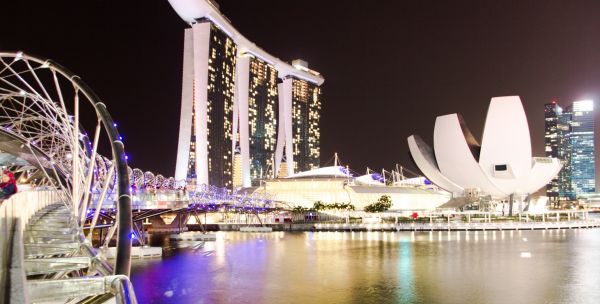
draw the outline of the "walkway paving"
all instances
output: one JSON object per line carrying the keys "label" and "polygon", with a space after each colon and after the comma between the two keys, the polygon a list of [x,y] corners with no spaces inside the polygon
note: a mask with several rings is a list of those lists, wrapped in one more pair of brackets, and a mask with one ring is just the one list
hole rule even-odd
{"label": "walkway paving", "polygon": [[24,268],[27,280],[27,296],[29,302],[57,302],[66,303],[70,301],[79,301],[85,299],[91,302],[95,301],[99,303],[116,297],[119,298],[124,289],[132,290],[127,277],[111,275],[112,269],[96,252],[90,245],[86,243],[76,220],[69,209],[63,204],[53,204],[37,212],[26,227],[23,237],[24,253]]}

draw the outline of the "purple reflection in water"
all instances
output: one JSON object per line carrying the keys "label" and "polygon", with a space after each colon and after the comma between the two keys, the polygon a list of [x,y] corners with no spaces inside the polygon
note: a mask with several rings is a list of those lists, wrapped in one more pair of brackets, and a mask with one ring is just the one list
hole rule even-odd
{"label": "purple reflection in water", "polygon": [[[352,233],[334,232],[297,233],[277,232],[265,234],[232,232],[218,233],[218,241],[206,243],[196,249],[176,249],[162,259],[134,260],[131,278],[140,303],[595,303],[600,296],[600,277],[596,274],[600,266],[600,229],[545,231],[409,232],[356,232]],[[167,239],[162,242],[167,249],[174,245]],[[193,246],[200,243],[179,243],[179,245]],[[523,258],[522,252],[529,253],[528,258]]]}

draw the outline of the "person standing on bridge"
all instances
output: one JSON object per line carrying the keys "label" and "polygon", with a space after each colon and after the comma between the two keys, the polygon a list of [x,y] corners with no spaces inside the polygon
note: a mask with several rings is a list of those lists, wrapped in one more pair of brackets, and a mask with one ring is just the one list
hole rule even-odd
{"label": "person standing on bridge", "polygon": [[7,170],[3,174],[2,178],[2,182],[0,184],[0,199],[5,199],[17,192],[17,187],[15,178],[13,173]]}

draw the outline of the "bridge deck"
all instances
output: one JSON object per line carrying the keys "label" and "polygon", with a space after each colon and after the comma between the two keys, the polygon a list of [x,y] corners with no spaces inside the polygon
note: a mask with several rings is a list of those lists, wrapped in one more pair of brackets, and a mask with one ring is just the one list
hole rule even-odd
{"label": "bridge deck", "polygon": [[132,293],[134,303],[136,299],[127,276],[112,275],[112,269],[106,262],[85,240],[78,222],[68,207],[54,196],[34,191],[23,191],[2,202],[0,209],[0,232],[6,236],[1,239],[3,250],[0,256],[0,280],[2,284],[1,294],[12,303],[24,303],[26,298],[31,303],[49,302],[56,303],[64,303],[96,299],[104,301],[112,299],[123,302],[119,297],[127,293]]}

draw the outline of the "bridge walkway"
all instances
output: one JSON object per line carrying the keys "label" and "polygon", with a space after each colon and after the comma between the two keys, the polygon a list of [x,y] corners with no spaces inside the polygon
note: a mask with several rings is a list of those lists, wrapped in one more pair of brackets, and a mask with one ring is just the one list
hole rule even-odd
{"label": "bridge walkway", "polygon": [[[40,199],[40,194],[33,191],[18,194],[3,202],[2,211],[2,225],[5,231],[9,231],[10,240],[4,240],[8,248],[0,259],[3,263],[2,280],[2,303],[80,303],[103,303],[109,300],[114,300],[118,303],[135,303],[135,295],[129,279],[122,275],[112,275],[113,269],[103,256],[86,241],[77,220],[68,206],[61,202],[43,203],[26,201],[26,199]],[[30,207],[35,204],[38,208]]]}

